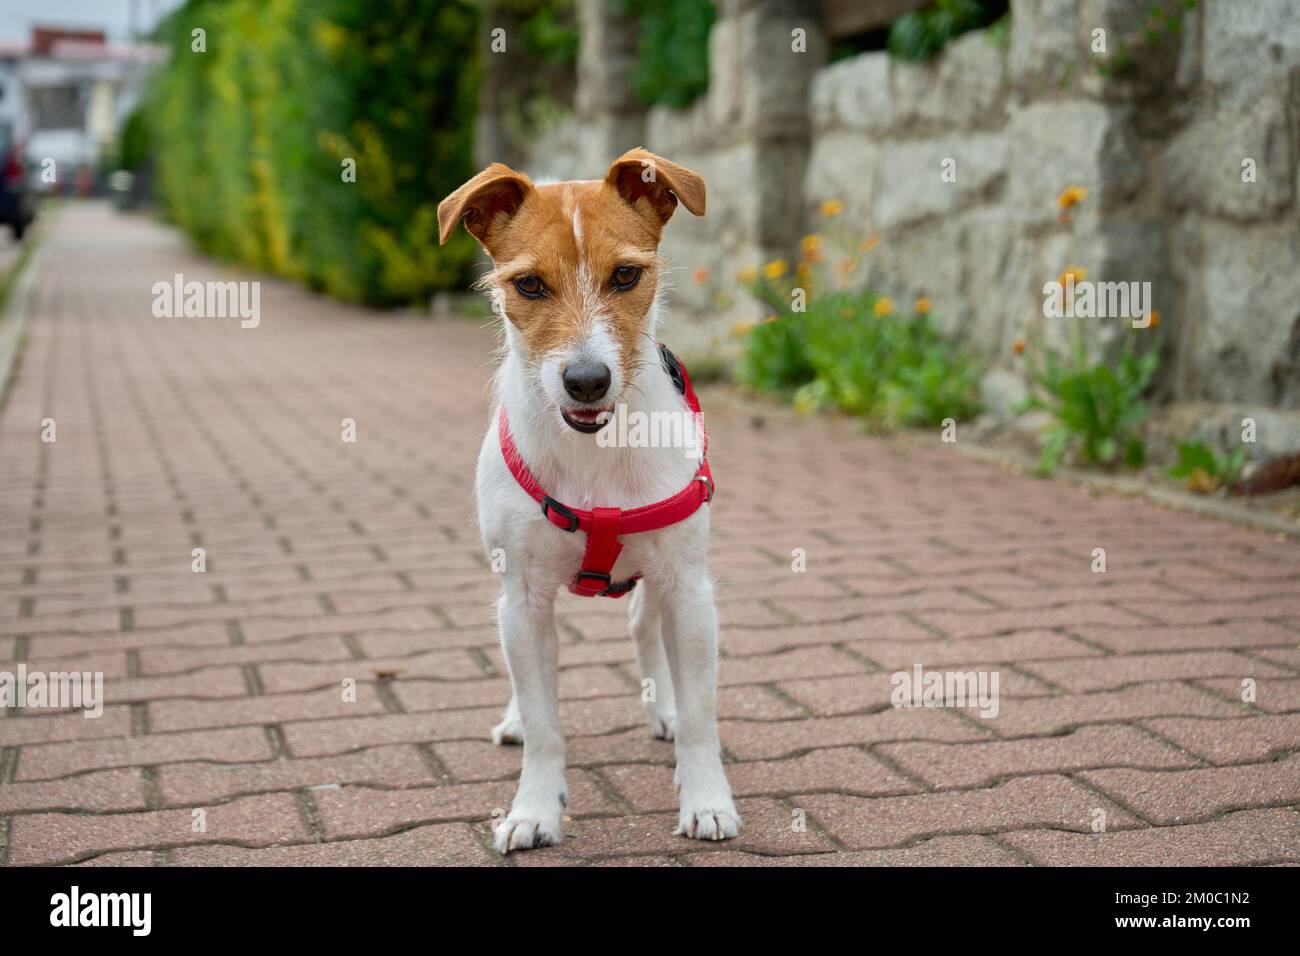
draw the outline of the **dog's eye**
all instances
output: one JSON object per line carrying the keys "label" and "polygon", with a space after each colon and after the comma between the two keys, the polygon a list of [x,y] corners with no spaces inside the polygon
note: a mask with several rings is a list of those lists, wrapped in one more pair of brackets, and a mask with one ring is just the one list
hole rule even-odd
{"label": "dog's eye", "polygon": [[642,271],[640,267],[630,266],[620,266],[614,270],[611,279],[611,284],[616,291],[627,291],[636,285],[641,275]]}
{"label": "dog's eye", "polygon": [[534,275],[527,275],[514,280],[515,287],[521,294],[527,298],[534,299],[542,297],[545,291],[545,286],[541,279]]}

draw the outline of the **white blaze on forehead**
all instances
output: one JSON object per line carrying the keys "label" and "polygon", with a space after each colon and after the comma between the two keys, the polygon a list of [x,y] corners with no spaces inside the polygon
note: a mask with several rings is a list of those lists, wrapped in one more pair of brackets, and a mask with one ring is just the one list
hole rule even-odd
{"label": "white blaze on forehead", "polygon": [[577,274],[577,280],[582,300],[584,318],[591,320],[596,320],[600,306],[597,291],[592,282],[591,274],[584,255],[582,225],[580,211],[575,204],[572,216],[573,230],[578,259]]}

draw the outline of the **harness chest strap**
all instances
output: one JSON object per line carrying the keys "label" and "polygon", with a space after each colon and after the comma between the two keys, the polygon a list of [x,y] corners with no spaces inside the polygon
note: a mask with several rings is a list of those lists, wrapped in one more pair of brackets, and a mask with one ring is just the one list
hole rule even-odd
{"label": "harness chest strap", "polygon": [[[541,504],[543,514],[553,525],[567,532],[587,532],[587,542],[581,566],[568,588],[573,593],[585,596],[620,597],[634,589],[640,573],[623,582],[612,582],[611,572],[622,550],[621,535],[656,530],[684,520],[713,498],[714,485],[707,459],[707,435],[702,438],[700,464],[690,483],[675,495],[652,504],[627,510],[616,508],[571,509],[547,495],[524,463],[509,429],[507,414],[503,404],[498,413],[498,433],[503,456],[509,469],[524,491]],[[664,346],[659,345],[665,368],[698,421],[700,407],[684,367]]]}

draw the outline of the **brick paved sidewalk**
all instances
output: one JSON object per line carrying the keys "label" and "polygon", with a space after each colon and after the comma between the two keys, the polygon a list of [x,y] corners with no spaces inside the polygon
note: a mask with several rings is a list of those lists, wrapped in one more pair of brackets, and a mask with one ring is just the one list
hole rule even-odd
{"label": "brick paved sidewalk", "polygon": [[[622,604],[565,597],[561,605],[562,714],[569,738],[571,815],[563,845],[502,860],[488,849],[491,811],[509,805],[521,752],[487,742],[509,690],[492,622],[496,586],[471,527],[471,472],[486,414],[491,333],[471,323],[377,316],[264,280],[259,328],[241,329],[236,319],[154,319],[150,287],[158,280],[238,278],[187,251],[173,231],[96,206],[68,204],[35,263],[29,347],[0,422],[0,669],[104,671],[107,701],[101,719],[44,711],[0,716],[0,860],[10,864],[555,863],[1149,864],[1300,863],[1300,569],[1295,542],[1126,500],[1088,497],[1065,483],[1023,480],[936,446],[923,452],[856,435],[845,423],[796,423],[769,411],[764,428],[731,392],[704,392],[720,494],[713,507],[723,635],[719,706],[729,771],[747,826],[739,842],[709,846],[673,836],[672,746],[648,737]],[[988,720],[969,710],[892,708],[890,674],[915,666],[999,672],[1000,714]],[[341,419],[357,420],[357,443],[340,441]],[[43,418],[56,419],[56,443],[39,441]],[[807,573],[791,573],[794,548],[807,552]],[[1106,548],[1107,573],[1090,571],[1096,547]],[[191,571],[193,548],[206,549],[207,572]],[[1256,701],[1242,703],[1243,678],[1256,680]],[[355,703],[342,696],[344,679],[356,679]]]}

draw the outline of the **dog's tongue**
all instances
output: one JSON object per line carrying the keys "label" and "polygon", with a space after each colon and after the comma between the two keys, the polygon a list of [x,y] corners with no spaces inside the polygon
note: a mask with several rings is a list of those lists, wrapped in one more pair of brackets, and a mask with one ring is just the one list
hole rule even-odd
{"label": "dog's tongue", "polygon": [[575,410],[568,411],[569,418],[582,423],[593,423],[597,421],[603,413],[598,410]]}

